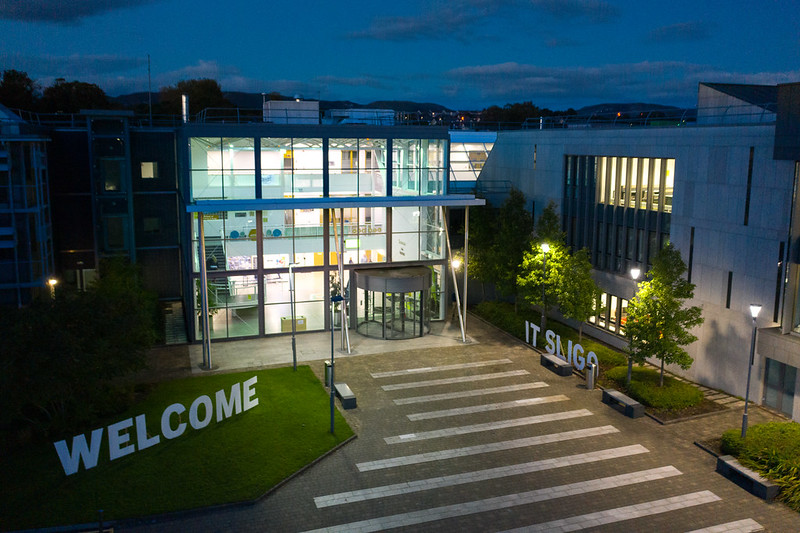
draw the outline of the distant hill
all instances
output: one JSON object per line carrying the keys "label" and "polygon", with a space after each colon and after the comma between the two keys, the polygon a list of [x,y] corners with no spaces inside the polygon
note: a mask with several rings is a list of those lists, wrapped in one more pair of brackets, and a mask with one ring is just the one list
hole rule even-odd
{"label": "distant hill", "polygon": [[[350,101],[332,101],[320,100],[320,110],[361,108],[380,109],[391,109],[397,112],[412,113],[416,112],[429,113],[439,113],[451,111],[444,106],[432,103],[421,103],[409,101],[377,101],[366,104],[361,104]],[[263,96],[259,93],[251,93],[232,91],[225,91],[222,95],[236,107],[248,109],[258,109],[262,107]],[[148,104],[148,93],[143,91],[109,98],[110,100],[124,107],[129,108]],[[159,94],[155,90],[152,94],[152,100],[154,104],[158,102]],[[291,97],[283,97],[287,100],[293,99]]]}
{"label": "distant hill", "polygon": [[640,112],[659,111],[674,111],[680,109],[676,107],[649,103],[603,103],[584,107],[577,110],[577,116],[588,116],[594,114],[603,114]]}

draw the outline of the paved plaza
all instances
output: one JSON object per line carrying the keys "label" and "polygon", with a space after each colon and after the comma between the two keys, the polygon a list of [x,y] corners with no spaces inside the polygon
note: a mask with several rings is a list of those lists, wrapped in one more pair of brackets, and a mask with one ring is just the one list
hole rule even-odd
{"label": "paved plaza", "polygon": [[[646,531],[651,532],[800,531],[800,515],[777,503],[766,504],[715,472],[715,458],[695,445],[695,440],[717,437],[723,430],[741,426],[742,405],[721,395],[718,401],[731,405],[726,410],[701,418],[663,426],[649,417],[630,419],[601,402],[601,390],[588,390],[580,376],[560,377],[540,366],[538,355],[524,344],[470,316],[468,344],[462,343],[457,329],[447,325],[421,340],[378,342],[352,337],[353,355],[342,355],[337,332],[336,380],[346,382],[357,396],[358,408],[343,412],[358,436],[254,504],[242,504],[116,525],[118,531],[152,532],[161,531],[223,532],[376,531]],[[215,344],[215,364],[224,370],[279,364],[291,363],[291,349],[257,348],[275,344],[275,339]],[[299,360],[322,376],[324,359],[330,356],[330,336],[318,333],[297,336]],[[760,408],[750,408],[750,424],[779,418]],[[197,369],[199,347],[192,347],[192,368]],[[243,343],[253,343],[249,350],[242,350]]]}

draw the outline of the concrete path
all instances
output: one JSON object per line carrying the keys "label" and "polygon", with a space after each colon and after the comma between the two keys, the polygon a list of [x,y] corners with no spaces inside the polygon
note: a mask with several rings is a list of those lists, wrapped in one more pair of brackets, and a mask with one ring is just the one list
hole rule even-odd
{"label": "concrete path", "polygon": [[[142,532],[169,531],[217,532],[240,531],[378,531],[388,529],[407,531],[715,531],[800,531],[800,515],[778,504],[767,504],[715,473],[715,459],[693,444],[694,440],[711,438],[741,424],[742,407],[733,407],[700,419],[662,426],[650,418],[630,419],[602,403],[600,390],[589,391],[579,376],[560,377],[540,366],[537,354],[519,342],[475,319],[470,320],[471,343],[461,344],[458,329],[446,328],[419,341],[374,342],[359,338],[352,357],[337,353],[337,379],[347,382],[358,398],[358,409],[343,412],[359,437],[254,505],[240,505],[118,525],[117,530]],[[276,339],[215,344],[215,358],[222,370],[275,364],[288,365],[286,347],[275,349]],[[330,335],[298,335],[299,361],[309,361],[318,376],[324,371],[320,360],[330,357]],[[750,408],[751,425],[778,417],[759,408]]]}

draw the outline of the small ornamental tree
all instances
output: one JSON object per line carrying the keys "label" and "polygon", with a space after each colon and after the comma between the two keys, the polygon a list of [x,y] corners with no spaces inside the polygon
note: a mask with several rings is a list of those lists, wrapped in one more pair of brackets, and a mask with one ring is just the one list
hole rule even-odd
{"label": "small ornamental tree", "polygon": [[482,299],[486,300],[486,292],[485,287],[486,283],[493,283],[496,278],[496,263],[492,248],[497,229],[496,210],[487,200],[486,205],[470,209],[469,218],[469,276],[481,283],[482,293]]}
{"label": "small ornamental tree", "polygon": [[689,369],[694,361],[683,347],[698,339],[689,330],[703,323],[702,310],[697,306],[685,307],[685,301],[692,298],[695,286],[683,277],[686,267],[679,252],[670,242],[657,253],[653,260],[653,266],[648,275],[649,280],[639,283],[637,292],[627,308],[626,336],[629,340],[630,359],[641,365],[649,358],[655,358],[661,361],[660,386],[663,386],[663,374],[665,364],[675,364],[684,369]]}
{"label": "small ornamental tree", "polygon": [[525,198],[523,192],[512,188],[508,197],[497,213],[497,231],[492,248],[492,252],[496,266],[495,278],[496,286],[501,294],[513,297],[516,306],[518,287],[518,278],[522,271],[521,266],[525,252],[530,246],[533,224],[532,215],[525,208]]}
{"label": "small ornamental tree", "polygon": [[591,275],[592,268],[588,251],[585,247],[566,259],[565,266],[565,271],[561,279],[561,283],[558,289],[558,303],[561,313],[566,317],[579,322],[579,340],[582,340],[582,333],[583,325],[589,318],[597,313],[602,292]]}

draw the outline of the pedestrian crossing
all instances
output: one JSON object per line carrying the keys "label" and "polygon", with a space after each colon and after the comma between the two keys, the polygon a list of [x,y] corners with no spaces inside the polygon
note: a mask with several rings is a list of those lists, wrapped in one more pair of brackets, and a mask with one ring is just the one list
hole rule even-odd
{"label": "pedestrian crossing", "polygon": [[[764,529],[751,517],[714,525],[714,506],[723,500],[717,493],[692,485],[669,481],[685,475],[666,458],[653,455],[647,447],[632,441],[636,434],[611,425],[596,424],[594,410],[583,408],[570,394],[550,394],[548,381],[530,381],[529,371],[518,369],[498,371],[500,367],[515,364],[509,358],[370,373],[376,385],[399,411],[397,424],[403,433],[379,436],[387,448],[384,456],[354,464],[363,482],[361,487],[313,496],[314,507],[330,519],[330,524],[314,532],[367,532],[397,528],[442,530],[448,521],[461,525],[481,531],[578,531],[606,526],[625,531],[641,528],[643,521],[662,515],[686,513],[693,508],[710,507],[705,519],[693,533],[750,532]],[[492,380],[505,380],[501,386],[488,386]],[[424,389],[431,394],[403,396]],[[426,375],[435,379],[406,381]],[[525,455],[532,456],[529,461],[513,461]],[[424,410],[435,402],[440,409]],[[353,511],[336,514],[337,509]]]}

